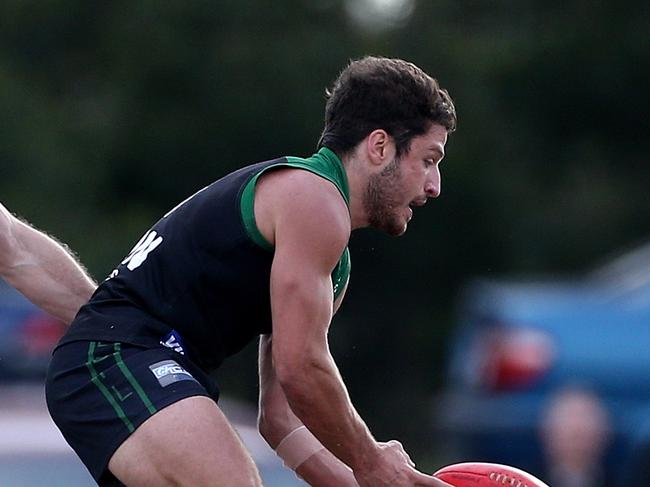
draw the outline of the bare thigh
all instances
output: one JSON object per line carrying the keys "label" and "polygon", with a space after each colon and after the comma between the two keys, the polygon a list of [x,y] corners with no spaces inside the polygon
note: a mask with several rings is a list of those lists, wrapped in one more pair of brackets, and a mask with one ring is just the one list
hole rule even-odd
{"label": "bare thigh", "polygon": [[129,487],[165,487],[169,486],[216,487],[257,487],[262,485],[258,472],[250,455],[216,403],[207,397],[195,396],[186,398],[163,409],[144,422],[116,451],[109,462],[109,469],[118,479]]}

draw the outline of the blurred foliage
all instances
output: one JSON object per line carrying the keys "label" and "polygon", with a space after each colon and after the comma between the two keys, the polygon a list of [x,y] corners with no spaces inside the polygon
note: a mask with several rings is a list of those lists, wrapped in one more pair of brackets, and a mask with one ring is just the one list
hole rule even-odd
{"label": "blurred foliage", "polygon": [[[647,41],[650,9],[648,2],[500,0],[486,3],[474,0],[400,1],[411,13],[383,26],[362,21],[363,10],[351,0],[220,1],[190,0],[151,1],[5,0],[0,5],[0,198],[10,208],[68,243],[98,279],[107,274],[150,224],[179,200],[236,167],[282,155],[307,155],[314,149],[321,127],[325,91],[349,59],[372,53],[411,60],[441,80],[457,102],[460,123],[443,164],[443,197],[417,212],[406,238],[392,239],[365,230],[352,237],[353,273],[348,297],[332,330],[333,347],[355,402],[380,438],[399,436],[418,457],[433,443],[427,432],[430,399],[440,381],[445,334],[453,322],[453,299],[462,283],[476,274],[577,272],[619,247],[646,237],[650,232],[647,115],[650,111],[647,81],[650,77],[650,45]],[[254,346],[223,369],[224,391],[256,397]]]}

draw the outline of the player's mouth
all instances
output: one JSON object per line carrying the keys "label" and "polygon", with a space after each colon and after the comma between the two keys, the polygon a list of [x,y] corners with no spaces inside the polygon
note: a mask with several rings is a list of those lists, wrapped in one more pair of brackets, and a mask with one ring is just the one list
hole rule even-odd
{"label": "player's mouth", "polygon": [[427,202],[428,198],[426,196],[424,197],[417,198],[413,200],[409,203],[410,208],[411,207],[417,207],[424,206]]}
{"label": "player's mouth", "polygon": [[407,223],[408,221],[409,223],[413,216],[413,208],[416,207],[420,207],[425,205],[427,201],[427,200],[426,196],[422,198],[417,198],[413,200],[408,204],[407,209]]}

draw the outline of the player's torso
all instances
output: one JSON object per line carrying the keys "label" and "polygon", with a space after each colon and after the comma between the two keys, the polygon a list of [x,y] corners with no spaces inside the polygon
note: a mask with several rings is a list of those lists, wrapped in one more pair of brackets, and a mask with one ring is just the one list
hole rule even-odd
{"label": "player's torso", "polygon": [[[347,184],[342,168],[338,168],[330,153],[326,152],[324,158],[318,154],[309,159],[282,158],[245,167],[215,182],[193,195],[168,213],[146,233],[108,279],[101,284],[89,303],[82,308],[65,340],[80,339],[119,340],[150,347],[160,342],[189,355],[206,369],[216,368],[224,358],[238,351],[259,334],[271,332],[271,319],[269,286],[273,249],[257,230],[253,208],[255,185],[258,177],[266,171],[282,167],[298,167],[315,172],[339,187],[347,201]],[[347,248],[332,276],[336,296],[343,288],[349,276],[349,256]]]}

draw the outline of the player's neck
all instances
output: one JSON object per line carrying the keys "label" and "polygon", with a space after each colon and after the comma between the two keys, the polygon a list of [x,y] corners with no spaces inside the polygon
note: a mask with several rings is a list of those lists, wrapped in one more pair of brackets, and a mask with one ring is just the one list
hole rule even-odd
{"label": "player's neck", "polygon": [[368,177],[366,168],[362,161],[357,160],[353,154],[344,158],[343,163],[346,173],[348,181],[350,198],[350,204],[351,226],[352,230],[369,226],[368,218],[363,205],[363,196],[367,186]]}

